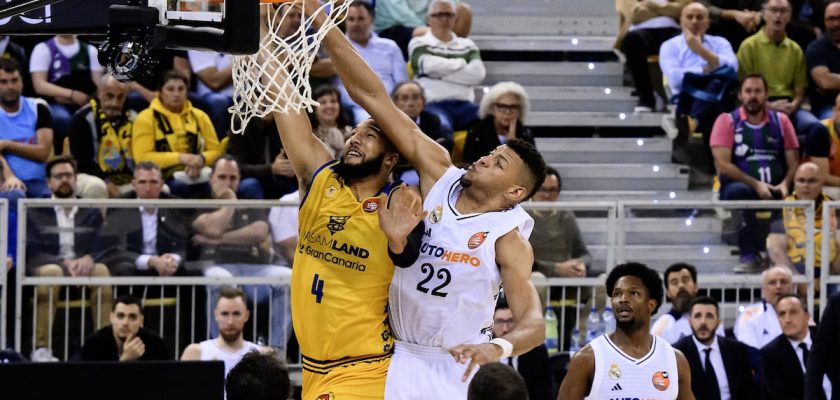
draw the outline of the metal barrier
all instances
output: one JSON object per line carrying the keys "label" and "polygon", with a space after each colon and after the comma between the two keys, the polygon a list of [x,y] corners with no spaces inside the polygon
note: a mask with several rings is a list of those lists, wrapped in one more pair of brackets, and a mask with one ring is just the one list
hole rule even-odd
{"label": "metal barrier", "polygon": [[[144,311],[157,310],[160,314],[157,321],[146,320],[146,325],[157,325],[159,334],[164,337],[173,335],[172,350],[175,359],[179,358],[181,348],[188,344],[197,342],[209,337],[213,304],[209,291],[211,287],[234,285],[254,285],[253,291],[248,293],[252,306],[249,336],[246,328],[246,339],[257,341],[257,324],[261,317],[257,305],[257,288],[288,285],[289,277],[218,277],[200,276],[203,268],[223,262],[203,261],[189,261],[180,267],[192,271],[194,276],[170,276],[80,277],[60,276],[40,277],[27,275],[27,225],[31,211],[39,208],[74,207],[92,209],[103,214],[103,226],[108,225],[109,217],[121,218],[120,209],[138,210],[140,206],[158,210],[173,209],[187,213],[205,210],[214,211],[224,207],[249,210],[264,209],[266,219],[270,208],[282,206],[297,207],[292,203],[280,203],[276,201],[184,201],[99,200],[95,201],[71,200],[29,199],[19,201],[19,215],[17,252],[17,288],[15,308],[15,350],[22,351],[26,343],[35,349],[39,305],[38,296],[34,294],[31,309],[24,304],[24,289],[34,290],[39,286],[81,287],[81,300],[71,301],[70,290],[65,290],[63,297],[55,298],[52,288],[46,297],[47,322],[46,347],[53,349],[53,333],[55,328],[64,327],[62,359],[70,358],[70,331],[75,330],[81,340],[100,327],[98,323],[106,319],[111,310],[102,310],[103,292],[110,293],[115,289],[133,293],[144,300]],[[31,342],[22,337],[24,310],[31,310],[32,326]],[[116,235],[128,234],[119,230],[122,226],[118,219],[115,225],[101,230]],[[96,310],[90,331],[86,326],[88,305]],[[79,308],[78,325],[71,326],[71,309]],[[164,321],[167,308],[174,306],[174,322]],[[50,234],[74,233],[56,225]],[[275,314],[272,301],[268,301],[268,321]],[[271,342],[274,331],[268,322],[267,344]],[[63,321],[53,321],[60,310],[64,311]],[[148,295],[147,291],[158,288],[160,295]],[[190,225],[194,220],[190,217],[178,221]],[[164,294],[164,288],[174,288],[175,294]],[[202,333],[195,327],[200,325],[207,326]],[[203,303],[206,310],[195,309]],[[95,301],[88,301],[89,294],[94,296]],[[190,310],[180,310],[183,303]],[[143,230],[142,225],[133,227]],[[190,291],[184,295],[184,288]],[[171,321],[171,314],[165,318]],[[102,248],[97,254],[103,255]]]}

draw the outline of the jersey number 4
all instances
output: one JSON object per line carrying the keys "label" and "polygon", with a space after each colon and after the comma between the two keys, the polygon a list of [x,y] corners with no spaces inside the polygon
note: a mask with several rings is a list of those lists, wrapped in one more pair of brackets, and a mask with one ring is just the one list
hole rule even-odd
{"label": "jersey number 4", "polygon": [[425,293],[429,293],[430,289],[428,287],[424,286],[436,276],[436,277],[443,282],[431,289],[431,295],[442,297],[446,297],[448,293],[440,291],[444,288],[451,282],[451,272],[445,268],[438,269],[436,275],[433,265],[428,263],[421,264],[421,272],[422,272],[428,275],[416,285],[418,291]]}
{"label": "jersey number 4", "polygon": [[312,285],[311,292],[316,298],[316,303],[321,303],[323,297],[323,293],[324,285],[325,281],[320,279],[318,274],[315,274],[313,280]]}

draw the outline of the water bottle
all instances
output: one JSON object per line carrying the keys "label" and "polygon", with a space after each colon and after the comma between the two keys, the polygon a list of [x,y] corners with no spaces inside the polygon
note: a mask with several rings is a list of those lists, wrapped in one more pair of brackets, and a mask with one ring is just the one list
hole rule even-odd
{"label": "water bottle", "polygon": [[586,342],[588,343],[595,339],[603,333],[602,328],[603,330],[602,322],[600,316],[597,311],[597,308],[593,306],[589,315],[587,319],[586,326],[587,333]]}
{"label": "water bottle", "polygon": [[572,356],[579,351],[581,346],[580,343],[580,330],[575,326],[571,333],[569,352],[571,357]]}
{"label": "water bottle", "polygon": [[558,324],[556,316],[551,306],[547,306],[546,308],[544,320],[545,322],[545,344],[549,352],[549,353],[556,352],[558,348]]}
{"label": "water bottle", "polygon": [[610,334],[614,332],[616,328],[616,321],[611,307],[607,306],[604,310],[602,317],[603,322],[604,326],[604,334]]}

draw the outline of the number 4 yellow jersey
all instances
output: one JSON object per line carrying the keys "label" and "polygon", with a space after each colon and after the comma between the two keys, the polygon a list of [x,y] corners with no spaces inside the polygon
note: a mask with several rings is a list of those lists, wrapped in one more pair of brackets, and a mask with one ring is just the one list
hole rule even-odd
{"label": "number 4 yellow jersey", "polygon": [[[291,300],[293,322],[303,358],[303,370],[315,373],[326,373],[336,367],[362,362],[376,361],[390,357],[393,350],[393,342],[388,322],[387,304],[389,287],[394,271],[394,266],[388,255],[386,237],[379,227],[377,210],[378,204],[375,198],[367,198],[359,202],[352,192],[334,172],[335,161],[322,166],[315,174],[308,193],[302,201],[299,213],[299,238],[292,271]],[[387,184],[380,193],[389,193],[393,186]]]}

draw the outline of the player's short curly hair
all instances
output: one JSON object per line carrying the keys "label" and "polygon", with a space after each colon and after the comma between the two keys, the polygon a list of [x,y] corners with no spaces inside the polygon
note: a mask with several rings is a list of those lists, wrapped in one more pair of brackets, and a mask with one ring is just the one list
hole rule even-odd
{"label": "player's short curly hair", "polygon": [[524,163],[531,181],[528,195],[520,201],[525,201],[531,198],[542,185],[546,176],[546,164],[542,156],[533,144],[519,138],[515,138],[506,142],[506,146],[515,152]]}
{"label": "player's short curly hair", "polygon": [[664,292],[662,279],[660,277],[658,272],[644,264],[636,262],[631,262],[618,265],[612,269],[606,280],[606,285],[607,295],[611,296],[616,283],[621,277],[628,276],[634,276],[642,280],[643,284],[646,288],[651,299],[655,300],[657,304],[651,315],[656,314],[663,301]]}

